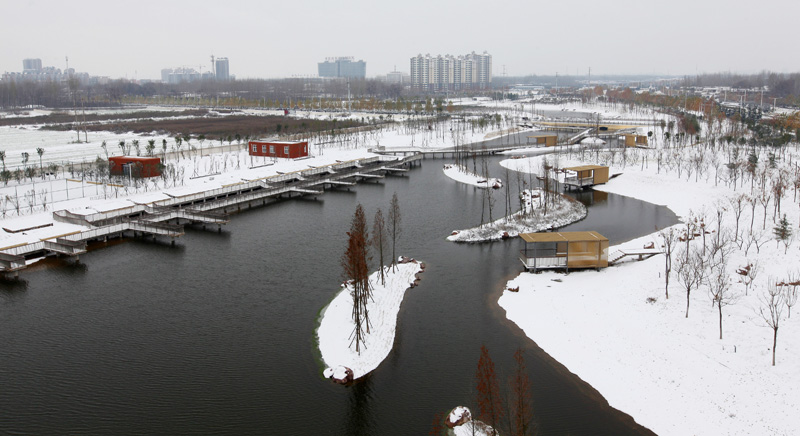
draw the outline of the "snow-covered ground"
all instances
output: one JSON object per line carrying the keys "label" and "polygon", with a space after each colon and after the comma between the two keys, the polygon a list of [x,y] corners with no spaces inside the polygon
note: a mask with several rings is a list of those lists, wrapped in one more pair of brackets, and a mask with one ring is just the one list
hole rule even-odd
{"label": "snow-covered ground", "polygon": [[554,204],[548,205],[546,214],[544,204],[545,199],[543,190],[537,189],[532,191],[528,190],[523,191],[520,195],[522,206],[521,210],[507,217],[503,217],[485,225],[463,230],[454,231],[447,239],[454,242],[478,242],[498,240],[510,237],[516,237],[521,233],[536,232],[561,227],[580,220],[586,216],[587,210],[583,204],[566,196],[554,194]]}
{"label": "snow-covered ground", "polygon": [[[661,435],[716,434],[797,435],[796,411],[800,405],[800,373],[796,370],[800,357],[800,321],[788,317],[784,306],[777,341],[777,366],[771,366],[773,333],[759,314],[768,280],[784,281],[799,274],[800,256],[797,241],[786,249],[773,238],[772,202],[766,209],[766,224],[762,205],[744,207],[739,226],[739,237],[757,242],[729,245],[726,269],[735,298],[731,305],[723,307],[723,339],[719,339],[719,315],[705,283],[690,293],[689,317],[685,317],[687,295],[677,277],[678,257],[686,242],[679,242],[673,256],[668,300],[665,296],[665,256],[661,254],[644,261],[628,261],[599,271],[589,270],[562,274],[551,272],[536,274],[522,273],[506,285],[520,292],[505,291],[499,300],[508,317],[544,350],[598,390],[611,405],[633,416],[636,421]],[[736,227],[731,198],[750,193],[750,182],[735,191],[721,180],[715,187],[715,169],[710,167],[700,177],[685,170],[679,179],[675,166],[668,170],[663,162],[659,171],[651,151],[650,160],[621,167],[622,175],[595,188],[667,206],[682,217],[704,218],[707,245],[717,236],[716,210],[723,210],[721,235],[730,237]],[[796,233],[800,213],[792,192],[785,193],[782,209]],[[754,263],[760,271],[747,294],[735,270]],[[640,248],[652,242],[661,247],[662,241],[656,233],[625,243],[623,247]],[[540,167],[538,156],[531,165],[514,159],[502,163],[522,170]],[[781,165],[791,166],[798,156],[788,153]],[[697,237],[688,244],[702,251],[703,237]],[[596,163],[562,158],[560,164]],[[751,211],[755,212],[754,226],[751,233]],[[677,224],[675,230],[683,231],[685,224]],[[681,154],[695,153],[690,149],[682,149]]]}
{"label": "snow-covered ground", "polygon": [[348,288],[343,288],[322,312],[317,334],[320,352],[326,367],[326,376],[334,374],[337,368],[344,367],[352,370],[354,380],[362,377],[373,370],[387,357],[393,346],[399,309],[406,291],[414,284],[417,274],[423,271],[422,264],[415,261],[398,264],[394,272],[390,266],[385,278],[385,285],[381,284],[379,270],[370,275],[370,282],[373,298],[366,304],[370,322],[370,330],[365,336],[360,354],[355,351],[355,345],[351,345],[351,338],[355,325],[352,319],[353,300]]}
{"label": "snow-covered ground", "polygon": [[491,187],[495,189],[498,189],[502,187],[502,180],[495,178],[487,178],[471,172],[461,165],[447,164],[443,168],[444,174],[456,181],[481,188]]}

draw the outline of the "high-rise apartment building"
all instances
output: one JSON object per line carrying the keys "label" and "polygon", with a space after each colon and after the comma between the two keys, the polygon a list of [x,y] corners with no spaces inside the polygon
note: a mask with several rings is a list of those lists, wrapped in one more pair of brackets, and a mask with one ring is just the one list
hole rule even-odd
{"label": "high-rise apartment building", "polygon": [[366,64],[364,60],[354,61],[352,57],[339,57],[337,58],[326,58],[325,62],[318,63],[318,75],[321,77],[338,77],[361,78],[366,78]]}
{"label": "high-rise apartment building", "polygon": [[38,72],[42,70],[42,61],[38,58],[33,59],[23,59],[23,73]]}
{"label": "high-rise apartment building", "polygon": [[226,81],[230,80],[229,62],[227,57],[223,57],[215,59],[215,68],[216,80],[221,81]]}
{"label": "high-rise apartment building", "polygon": [[426,91],[438,91],[468,89],[482,89],[487,87],[491,84],[492,76],[492,56],[486,52],[479,54],[473,53],[456,57],[449,55],[439,55],[434,57],[429,54],[424,56],[420,54],[410,59],[411,73],[411,83],[414,88]]}

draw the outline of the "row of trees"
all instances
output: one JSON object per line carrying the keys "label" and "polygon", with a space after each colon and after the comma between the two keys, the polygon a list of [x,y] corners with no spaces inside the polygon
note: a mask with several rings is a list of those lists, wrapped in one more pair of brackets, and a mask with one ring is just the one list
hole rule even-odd
{"label": "row of trees", "polygon": [[[477,419],[491,426],[494,435],[504,434],[514,436],[530,436],[538,433],[538,427],[534,419],[532,395],[532,383],[529,376],[522,349],[518,348],[513,355],[514,365],[511,374],[507,377],[506,390],[502,392],[495,365],[490,355],[487,347],[483,345],[480,350],[480,354],[475,375],[475,401],[478,405],[477,413],[472,419]],[[443,424],[444,419],[440,415],[435,418],[434,424],[429,435],[443,435],[448,434]],[[477,426],[468,424],[474,433]]]}
{"label": "row of trees", "polygon": [[362,349],[366,344],[366,335],[370,333],[370,327],[368,303],[372,298],[372,289],[369,278],[372,257],[370,253],[372,248],[377,252],[379,261],[379,278],[384,286],[386,270],[384,260],[384,253],[391,242],[391,267],[395,268],[397,263],[396,250],[396,245],[401,229],[401,215],[399,201],[395,192],[389,205],[388,224],[384,218],[382,211],[379,207],[374,215],[371,238],[368,231],[366,216],[362,206],[358,203],[351,223],[350,230],[347,234],[347,247],[340,262],[342,267],[346,286],[353,299],[352,316],[354,327],[351,337],[351,347],[355,346],[355,351],[360,354]]}

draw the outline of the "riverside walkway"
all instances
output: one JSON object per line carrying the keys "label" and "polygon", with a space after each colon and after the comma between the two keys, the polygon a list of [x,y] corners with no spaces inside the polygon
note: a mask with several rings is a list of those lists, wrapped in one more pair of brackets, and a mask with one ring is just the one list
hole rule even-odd
{"label": "riverside walkway", "polygon": [[105,241],[113,237],[122,237],[128,234],[168,237],[174,245],[175,239],[185,234],[183,225],[187,223],[217,226],[218,231],[229,222],[229,214],[252,207],[266,205],[267,201],[302,196],[323,194],[325,189],[343,186],[353,186],[361,181],[383,178],[388,174],[402,173],[422,159],[422,154],[401,157],[377,156],[340,162],[226,185],[216,189],[204,190],[183,195],[171,195],[165,191],[167,198],[107,211],[84,214],[63,210],[53,212],[53,221],[79,226],[83,229],[31,242],[0,248],[0,273],[15,275],[27,266],[27,259],[41,256],[62,255],[76,258],[86,252],[87,242],[95,240]]}

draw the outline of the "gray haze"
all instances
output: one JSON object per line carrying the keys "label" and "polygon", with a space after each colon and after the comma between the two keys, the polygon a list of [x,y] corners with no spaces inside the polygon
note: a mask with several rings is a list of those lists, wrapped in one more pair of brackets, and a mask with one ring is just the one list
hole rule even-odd
{"label": "gray haze", "polygon": [[65,67],[65,56],[69,56],[69,66],[91,74],[136,79],[159,79],[161,69],[187,66],[209,71],[211,55],[230,58],[230,72],[240,78],[263,77],[316,76],[316,63],[333,56],[350,56],[367,61],[367,76],[409,70],[409,58],[418,54],[462,54],[487,51],[493,55],[493,75],[507,75],[548,74],[585,75],[590,66],[593,74],[688,74],[725,71],[749,73],[767,70],[782,72],[800,72],[796,24],[800,13],[800,3],[795,0],[763,0],[747,4],[716,0],[675,0],[660,2],[625,0],[607,1],[579,0],[507,2],[411,0],[387,2],[358,0],[322,1],[230,1],[146,0],[137,2],[16,0],[3,3],[0,21],[0,71],[21,71],[23,58],[41,58],[45,66]]}

